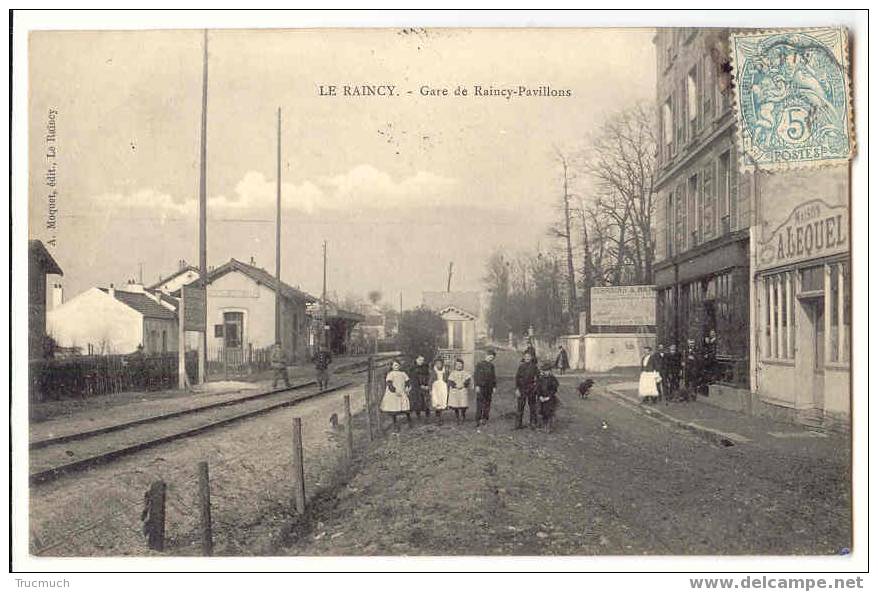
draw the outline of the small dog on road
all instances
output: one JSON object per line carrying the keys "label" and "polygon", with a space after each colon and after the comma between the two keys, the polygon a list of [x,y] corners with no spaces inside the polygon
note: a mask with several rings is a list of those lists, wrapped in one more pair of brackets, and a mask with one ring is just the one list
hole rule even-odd
{"label": "small dog on road", "polygon": [[582,399],[586,399],[590,393],[591,388],[593,387],[594,381],[591,379],[586,379],[580,383],[577,388],[581,400]]}

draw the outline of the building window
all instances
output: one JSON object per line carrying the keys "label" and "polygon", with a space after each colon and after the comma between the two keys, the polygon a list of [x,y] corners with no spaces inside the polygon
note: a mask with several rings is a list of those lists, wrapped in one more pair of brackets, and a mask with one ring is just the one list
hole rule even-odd
{"label": "building window", "polygon": [[243,329],[243,312],[225,312],[223,316],[224,324],[224,346],[227,348],[238,348],[242,347]]}
{"label": "building window", "polygon": [[734,151],[729,151],[727,167],[728,173],[727,189],[728,193],[729,211],[729,231],[736,230],[740,224],[738,217],[738,182],[737,165]]}
{"label": "building window", "polygon": [[688,137],[693,138],[697,129],[698,107],[697,68],[698,67],[694,66],[689,72],[686,79],[687,117]]}
{"label": "building window", "polygon": [[713,117],[713,100],[715,81],[713,64],[711,56],[708,54],[703,56],[702,75],[702,89],[701,93],[702,101],[702,125],[706,126]]}
{"label": "building window", "polygon": [[703,193],[703,213],[704,235],[711,238],[715,236],[716,198],[713,185],[713,168],[712,163],[704,168],[702,175],[703,177],[702,189]]}
{"label": "building window", "polygon": [[686,250],[686,210],[682,185],[678,185],[675,189],[674,203],[676,207],[675,210],[676,225],[675,234],[675,253],[680,253]]}
{"label": "building window", "polygon": [[731,229],[730,210],[730,192],[729,188],[730,164],[730,155],[728,151],[720,156],[718,161],[717,180],[717,199],[719,223],[718,235],[729,233]]}
{"label": "building window", "polygon": [[762,302],[763,313],[761,317],[763,326],[762,333],[763,338],[762,355],[763,359],[772,359],[791,360],[795,359],[796,343],[796,317],[795,313],[797,299],[795,278],[793,272],[785,272],[764,276],[762,280],[763,289]]}
{"label": "building window", "polygon": [[669,97],[662,106],[662,115],[663,149],[665,159],[670,159],[673,153],[673,135],[674,131],[673,124],[672,99]]}
{"label": "building window", "polygon": [[686,91],[685,80],[681,80],[677,92],[677,97],[676,104],[678,108],[675,116],[677,125],[676,136],[676,143],[678,150],[685,145],[687,138],[687,131],[686,124],[687,120],[686,107]]}
{"label": "building window", "polygon": [[692,221],[690,230],[690,246],[697,246],[701,241],[700,233],[699,214],[700,209],[698,201],[698,175],[696,174],[689,177],[688,182],[688,191],[687,189],[689,214],[688,219]]}
{"label": "building window", "polygon": [[167,353],[167,331],[163,328],[161,335],[161,349],[162,353]]}

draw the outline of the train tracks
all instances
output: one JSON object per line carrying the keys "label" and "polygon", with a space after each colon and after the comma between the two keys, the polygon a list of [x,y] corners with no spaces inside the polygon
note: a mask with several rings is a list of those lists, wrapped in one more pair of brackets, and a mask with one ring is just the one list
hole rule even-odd
{"label": "train tracks", "polygon": [[[313,380],[287,388],[249,395],[235,399],[138,419],[97,429],[30,442],[30,466],[29,481],[31,485],[43,484],[73,472],[85,470],[152,447],[199,434],[212,429],[296,404],[309,399],[341,390],[355,384],[340,377],[343,382],[320,392]],[[364,368],[346,368],[348,374],[363,372]]]}

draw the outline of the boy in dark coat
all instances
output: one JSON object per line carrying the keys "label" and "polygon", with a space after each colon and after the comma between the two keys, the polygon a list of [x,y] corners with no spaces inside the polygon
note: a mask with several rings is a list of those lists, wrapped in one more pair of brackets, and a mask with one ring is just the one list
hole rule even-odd
{"label": "boy in dark coat", "polygon": [[557,378],[552,373],[552,362],[546,362],[542,364],[537,381],[537,398],[540,416],[544,430],[549,433],[553,427],[555,414],[557,408],[559,403],[557,396],[559,385]]}
{"label": "boy in dark coat", "polygon": [[477,401],[476,428],[488,422],[493,392],[496,386],[496,377],[495,368],[493,363],[496,353],[492,350],[487,351],[485,360],[481,361],[475,366],[474,379]]}
{"label": "boy in dark coat", "polygon": [[531,429],[536,429],[537,419],[536,398],[537,380],[539,371],[529,351],[525,351],[524,356],[516,373],[515,379],[517,402],[517,412],[516,423],[514,429],[519,429],[523,428],[523,417],[525,405],[529,407],[529,424]]}

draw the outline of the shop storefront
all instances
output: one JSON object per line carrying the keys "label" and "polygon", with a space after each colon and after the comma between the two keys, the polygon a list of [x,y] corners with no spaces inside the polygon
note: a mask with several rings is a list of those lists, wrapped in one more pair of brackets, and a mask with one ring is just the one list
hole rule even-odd
{"label": "shop storefront", "polygon": [[749,286],[748,231],[744,230],[726,235],[715,241],[702,245],[664,263],[656,272],[657,296],[657,342],[667,346],[674,343],[682,350],[690,338],[699,344],[710,331],[715,331],[717,338],[717,369],[716,382],[735,388],[749,389]]}
{"label": "shop storefront", "polygon": [[823,187],[808,181],[813,175],[798,172],[794,179],[788,175],[776,175],[763,180],[760,194],[764,221],[756,255],[755,292],[757,299],[757,337],[756,392],[761,402],[787,409],[795,420],[816,425],[844,427],[850,419],[851,301],[850,245],[846,169],[839,169]]}

